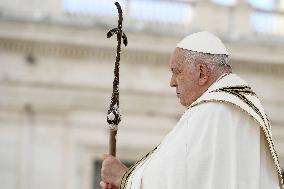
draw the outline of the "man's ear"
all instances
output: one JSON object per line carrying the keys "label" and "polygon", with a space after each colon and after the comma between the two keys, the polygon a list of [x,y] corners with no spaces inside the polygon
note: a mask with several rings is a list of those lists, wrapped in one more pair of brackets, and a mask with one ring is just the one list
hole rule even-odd
{"label": "man's ear", "polygon": [[209,78],[209,70],[207,65],[205,64],[198,64],[199,78],[199,85],[203,86],[204,85],[208,82]]}

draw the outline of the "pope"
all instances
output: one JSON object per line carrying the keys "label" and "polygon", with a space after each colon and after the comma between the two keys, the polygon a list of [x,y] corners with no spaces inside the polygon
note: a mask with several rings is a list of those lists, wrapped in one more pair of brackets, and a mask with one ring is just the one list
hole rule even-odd
{"label": "pope", "polygon": [[206,31],[190,34],[178,43],[173,53],[169,64],[172,75],[169,85],[174,88],[181,104],[187,108],[178,122],[161,142],[161,143],[138,161],[132,167],[128,168],[112,155],[102,155],[103,162],[101,172],[102,179],[101,184],[102,188],[141,189],[284,189],[283,181],[276,151],[274,147],[270,122],[256,94],[248,83],[232,72],[229,62],[229,54],[224,45],[219,38]]}

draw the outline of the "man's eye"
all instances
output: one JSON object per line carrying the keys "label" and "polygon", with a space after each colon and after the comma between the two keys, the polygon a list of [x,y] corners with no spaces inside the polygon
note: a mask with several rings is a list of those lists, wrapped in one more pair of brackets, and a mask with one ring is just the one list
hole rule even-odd
{"label": "man's eye", "polygon": [[181,70],[177,69],[173,68],[175,69],[172,69],[172,73],[176,75],[176,74],[180,74],[181,72]]}

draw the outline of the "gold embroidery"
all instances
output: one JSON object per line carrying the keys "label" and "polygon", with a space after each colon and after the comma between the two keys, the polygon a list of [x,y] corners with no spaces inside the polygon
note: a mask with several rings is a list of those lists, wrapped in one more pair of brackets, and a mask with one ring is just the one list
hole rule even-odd
{"label": "gold embroidery", "polygon": [[232,73],[226,73],[224,74],[218,79],[215,81],[217,82],[224,78],[226,76],[230,75]]}
{"label": "gold embroidery", "polygon": [[[270,151],[276,167],[278,174],[279,180],[279,184],[281,188],[284,188],[284,184],[282,175],[281,168],[280,168],[277,154],[275,150],[274,144],[269,130],[267,125],[265,121],[263,121],[264,123],[264,127],[261,127],[264,133],[269,146]],[[232,105],[238,109],[246,113],[251,117],[260,125],[262,125],[256,118],[247,111],[242,108],[239,106],[231,102],[223,100],[211,99],[209,100],[202,100],[191,105],[189,108],[192,108],[200,104],[208,102],[216,102],[227,103]],[[230,92],[229,94],[231,94]]]}
{"label": "gold embroidery", "polygon": [[223,87],[209,92],[209,93],[216,92],[225,92],[233,95],[239,98],[240,99],[257,113],[263,121],[265,125],[265,119],[260,110],[250,101],[245,97],[246,94],[249,95],[255,96],[257,98],[256,94],[255,94],[249,86],[242,86],[238,85],[240,86]]}
{"label": "gold embroidery", "polygon": [[253,90],[252,90],[250,86],[244,85],[237,85],[235,86],[230,86],[224,87],[211,91],[212,92],[224,91],[225,92],[237,92],[242,94],[246,94],[254,96],[256,96],[256,95]]}
{"label": "gold embroidery", "polygon": [[156,147],[148,153],[133,165],[129,168],[127,172],[123,175],[121,183],[119,189],[126,189],[127,183],[128,185],[128,180],[132,173],[140,163],[144,163],[142,162],[144,161],[151,155],[156,151],[159,145]]}

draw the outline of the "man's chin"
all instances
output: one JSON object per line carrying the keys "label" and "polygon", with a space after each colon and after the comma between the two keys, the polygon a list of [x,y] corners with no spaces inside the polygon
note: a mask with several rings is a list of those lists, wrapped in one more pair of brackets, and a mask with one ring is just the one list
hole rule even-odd
{"label": "man's chin", "polygon": [[187,108],[188,107],[192,104],[191,103],[189,104],[188,102],[182,101],[179,97],[180,101],[180,104],[185,107]]}
{"label": "man's chin", "polygon": [[186,103],[185,102],[180,99],[182,98],[179,98],[180,102],[181,105],[185,107],[187,107]]}

